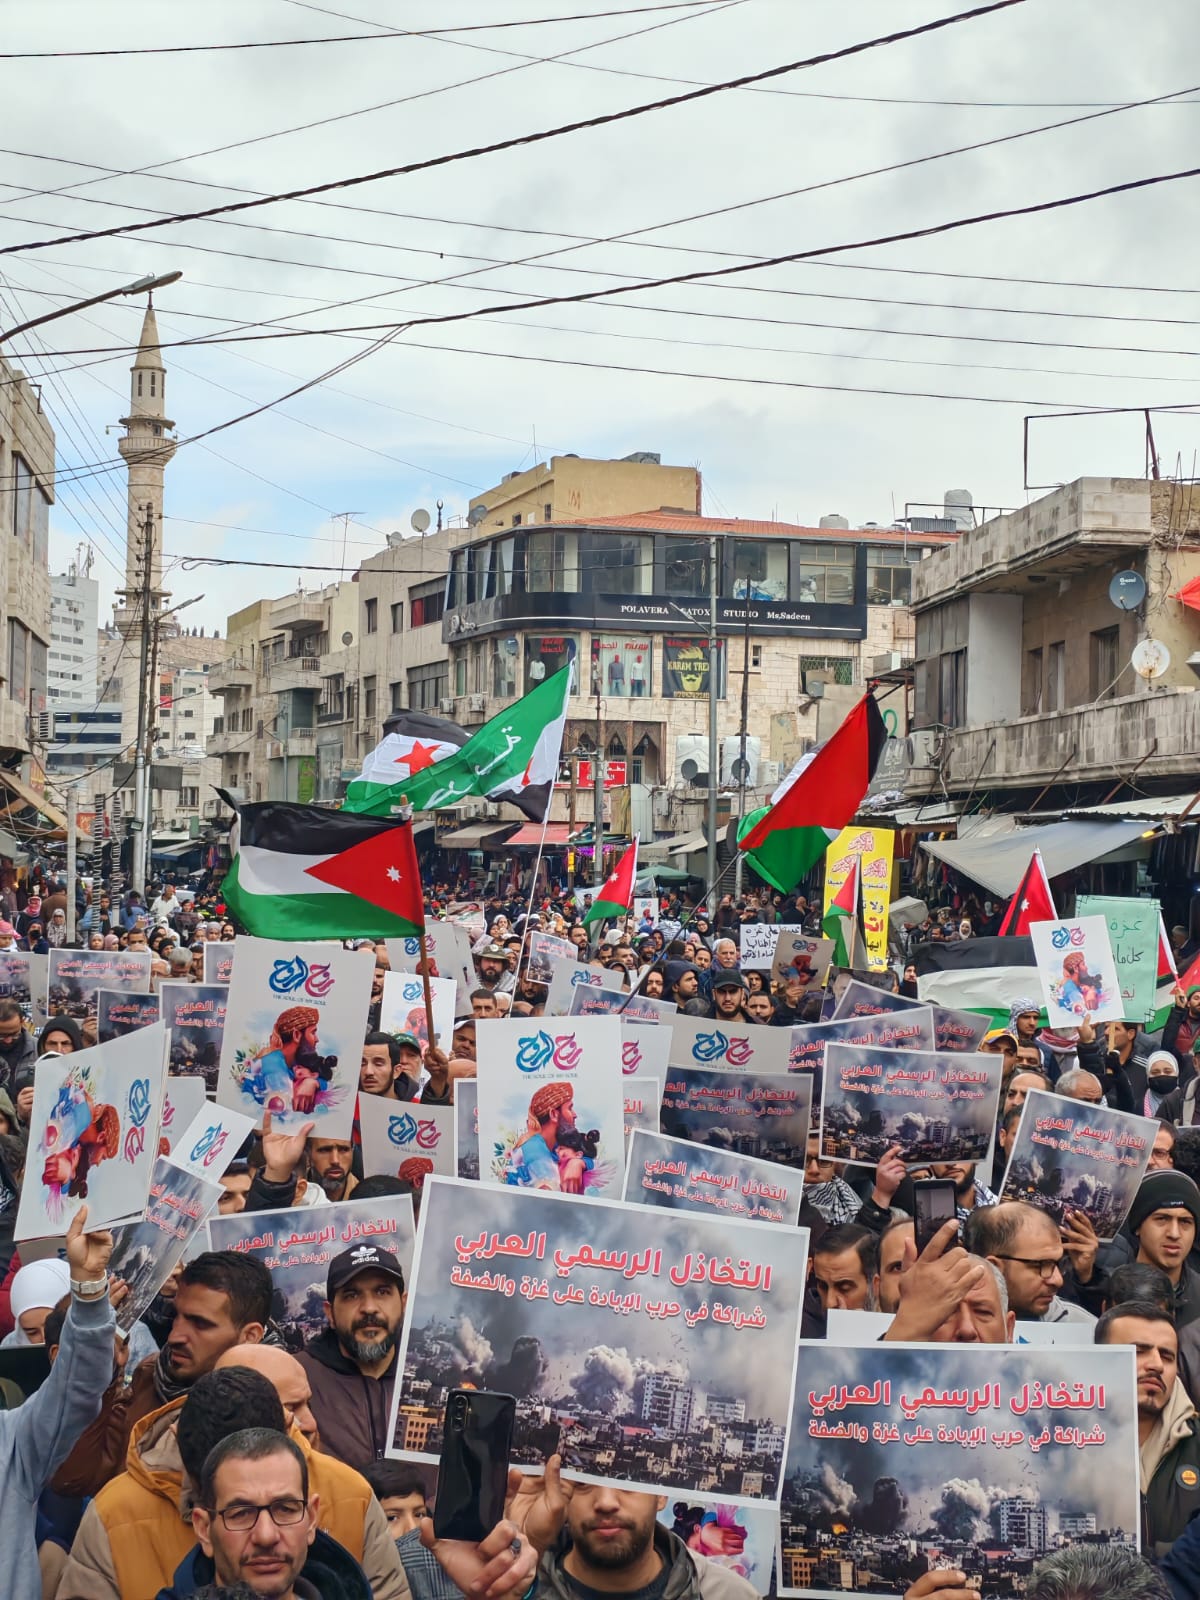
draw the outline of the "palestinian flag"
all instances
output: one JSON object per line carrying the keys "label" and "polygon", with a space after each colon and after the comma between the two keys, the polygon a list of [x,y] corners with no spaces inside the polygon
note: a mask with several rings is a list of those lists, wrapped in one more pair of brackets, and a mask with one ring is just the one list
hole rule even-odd
{"label": "palestinian flag", "polygon": [[767,807],[748,815],[739,833],[739,846],[758,874],[782,892],[789,893],[821,858],[831,842],[854,817],[871,781],[886,739],[885,726],[872,693],[867,693],[824,746],[791,771]]}
{"label": "palestinian flag", "polygon": [[[512,803],[534,822],[545,818],[559,766],[567,703],[574,667],[568,664],[468,737],[448,722],[407,714],[366,759],[362,773],[349,785],[342,811],[378,817],[393,817],[400,808],[402,795],[415,810],[435,810],[474,795]],[[419,720],[429,725],[426,739],[411,737]]]}
{"label": "palestinian flag", "polygon": [[1145,1025],[1147,1031],[1156,1032],[1163,1028],[1174,1005],[1174,990],[1179,981],[1174,957],[1160,912],[1154,1010]]}
{"label": "palestinian flag", "polygon": [[232,864],[221,887],[229,913],[252,935],[267,938],[417,937],[424,931],[423,893],[410,822],[384,821],[291,802],[267,802],[242,805],[231,833]]}
{"label": "palestinian flag", "polygon": [[1020,1001],[1032,1001],[1033,1008],[1041,1010],[1039,983],[1031,938],[1024,936],[992,936],[945,943],[933,941],[917,945],[910,956],[918,977],[918,999],[948,1008],[974,1011],[989,1016],[992,1027],[1007,1027],[1011,1006]]}
{"label": "palestinian flag", "polygon": [[1057,915],[1040,850],[1036,846],[1015,895],[1008,907],[998,932],[999,936],[1026,935],[1032,922],[1057,920]]}
{"label": "palestinian flag", "polygon": [[855,856],[848,876],[833,896],[823,915],[821,926],[823,935],[835,943],[831,964],[846,968],[853,966],[852,955],[858,936],[857,922],[860,900],[860,858]]}
{"label": "palestinian flag", "polygon": [[635,836],[631,845],[626,849],[601,887],[596,891],[593,901],[584,918],[584,923],[624,917],[628,912],[632,903],[639,837]]}

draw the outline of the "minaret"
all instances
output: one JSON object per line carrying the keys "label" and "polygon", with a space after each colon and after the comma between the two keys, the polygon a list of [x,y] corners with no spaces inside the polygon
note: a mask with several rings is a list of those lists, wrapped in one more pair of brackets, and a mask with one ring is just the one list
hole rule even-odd
{"label": "minaret", "polygon": [[125,431],[117,446],[128,467],[126,568],[123,605],[117,610],[116,623],[123,633],[141,619],[136,605],[146,583],[147,511],[150,507],[149,574],[150,616],[162,608],[163,490],[165,468],[175,454],[174,422],[167,417],[165,405],[166,373],[161,354],[156,319],[151,298],[145,314],[137,355],[132,367],[129,414],[120,420]]}

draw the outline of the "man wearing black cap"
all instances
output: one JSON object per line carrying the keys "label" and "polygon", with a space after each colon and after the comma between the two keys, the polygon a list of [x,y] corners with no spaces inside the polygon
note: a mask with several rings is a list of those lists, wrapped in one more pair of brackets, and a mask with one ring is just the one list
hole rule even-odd
{"label": "man wearing black cap", "polygon": [[395,1254],[366,1241],[336,1256],[329,1266],[325,1312],[329,1324],[298,1357],[308,1375],[312,1390],[311,1406],[326,1450],[359,1470],[384,1456],[396,1369],[396,1353],[406,1302],[404,1274]]}
{"label": "man wearing black cap", "polygon": [[684,1006],[685,1014],[710,1017],[726,1024],[740,1023],[747,1020],[743,1004],[747,988],[745,980],[740,970],[713,968],[711,983],[712,997],[711,1002],[698,998]]}
{"label": "man wearing black cap", "polygon": [[1180,1329],[1200,1318],[1200,1278],[1188,1264],[1188,1257],[1196,1241],[1197,1229],[1200,1224],[1200,1188],[1184,1173],[1172,1170],[1150,1171],[1137,1191],[1126,1225],[1137,1241],[1136,1262],[1153,1265],[1166,1273],[1173,1286],[1175,1322]]}

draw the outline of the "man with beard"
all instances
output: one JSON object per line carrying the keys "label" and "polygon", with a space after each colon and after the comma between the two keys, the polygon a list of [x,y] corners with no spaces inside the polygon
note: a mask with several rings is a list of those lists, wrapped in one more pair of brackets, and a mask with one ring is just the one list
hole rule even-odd
{"label": "man with beard", "polygon": [[336,1256],[329,1266],[325,1312],[329,1325],[298,1357],[312,1384],[312,1408],[326,1450],[358,1470],[383,1456],[388,1441],[388,1422],[396,1373],[396,1350],[406,1303],[404,1273],[395,1255],[372,1244],[361,1244]]}
{"label": "man with beard", "polygon": [[0,1005],[0,1087],[16,1100],[15,1081],[18,1069],[24,1064],[34,1062],[38,1055],[33,1037],[25,1027],[19,1005],[14,1000],[1,1000]]}
{"label": "man with beard", "polygon": [[936,1179],[949,1179],[954,1182],[957,1213],[960,1224],[965,1224],[968,1216],[978,1208],[996,1205],[996,1195],[976,1178],[974,1164],[965,1162],[933,1163],[931,1169]]}
{"label": "man with beard", "polygon": [[499,991],[511,991],[514,987],[514,977],[509,969],[508,952],[504,947],[493,943],[476,954],[475,963],[480,987],[492,993]]}
{"label": "man with beard", "polygon": [[330,1202],[339,1202],[349,1199],[358,1181],[350,1170],[353,1156],[353,1146],[351,1142],[313,1136],[308,1142],[307,1154],[309,1178],[317,1182]]}
{"label": "man with beard", "polygon": [[963,1230],[966,1247],[989,1260],[1003,1274],[1010,1304],[1021,1321],[1094,1323],[1094,1316],[1076,1301],[1082,1293],[1099,1293],[1101,1286],[1094,1268],[1098,1242],[1093,1228],[1083,1213],[1069,1212],[1061,1233],[1050,1214],[1023,1202],[1007,1201],[973,1213]]}

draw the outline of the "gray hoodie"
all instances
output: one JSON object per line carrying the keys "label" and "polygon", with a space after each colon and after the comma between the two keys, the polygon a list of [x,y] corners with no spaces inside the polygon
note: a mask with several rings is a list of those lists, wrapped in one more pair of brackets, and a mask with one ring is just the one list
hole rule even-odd
{"label": "gray hoodie", "polygon": [[[654,1544],[670,1568],[662,1600],[757,1600],[758,1591],[743,1577],[690,1550],[677,1535],[659,1525],[655,1527]],[[543,1555],[538,1571],[537,1600],[574,1600],[578,1592],[570,1576],[563,1567],[563,1557],[570,1546],[564,1538],[557,1549],[548,1551]]]}
{"label": "gray hoodie", "polygon": [[37,1499],[88,1423],[98,1415],[100,1398],[113,1372],[115,1316],[106,1295],[89,1302],[72,1297],[58,1353],[45,1384],[18,1409],[0,1412],[0,1504],[4,1509],[5,1536],[0,1540],[0,1595],[14,1599],[40,1595],[42,1586],[34,1534]]}

